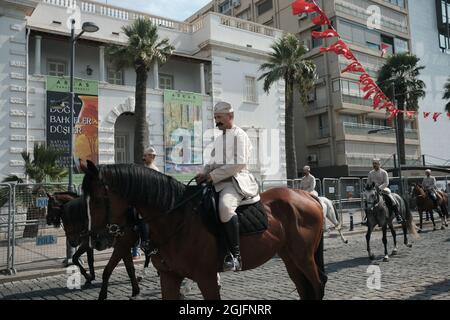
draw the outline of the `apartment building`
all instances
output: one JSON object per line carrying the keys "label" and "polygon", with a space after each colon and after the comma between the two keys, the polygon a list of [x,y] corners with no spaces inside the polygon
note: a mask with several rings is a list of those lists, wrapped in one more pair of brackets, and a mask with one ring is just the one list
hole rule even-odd
{"label": "apartment building", "polygon": [[[331,53],[321,54],[318,47],[331,45],[335,39],[316,40],[311,38],[311,32],[324,29],[313,24],[307,14],[292,16],[291,0],[217,0],[212,2],[187,20],[195,21],[206,12],[213,11],[281,29],[297,35],[310,50],[307,56],[317,64],[319,79],[311,95],[307,106],[301,106],[297,97],[296,120],[296,138],[299,167],[306,164],[313,166],[313,171],[318,177],[343,176],[357,176],[366,175],[371,166],[372,157],[380,157],[385,167],[394,167],[393,155],[396,153],[395,132],[387,129],[393,125],[386,121],[387,117],[384,111],[372,111],[371,102],[363,99],[356,76],[350,73],[340,74],[348,61]],[[317,2],[329,16],[334,26],[370,74],[375,78],[387,55],[411,50],[411,35],[409,21],[409,5],[407,0],[318,0]],[[408,164],[417,163],[421,153],[417,121],[406,121],[406,151]],[[386,54],[382,58],[381,44],[388,48]],[[368,132],[378,129],[386,129],[374,134]]]}

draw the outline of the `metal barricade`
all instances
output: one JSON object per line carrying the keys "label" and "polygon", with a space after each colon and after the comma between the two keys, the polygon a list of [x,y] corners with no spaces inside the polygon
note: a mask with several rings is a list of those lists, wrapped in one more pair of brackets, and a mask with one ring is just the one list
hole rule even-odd
{"label": "metal barricade", "polygon": [[[321,196],[323,195],[322,190],[322,183],[320,179],[316,178],[315,181],[316,181],[315,190],[319,196]],[[295,189],[300,189],[302,178],[298,179],[294,179],[294,180],[293,184]]]}
{"label": "metal barricade", "polygon": [[[339,179],[338,190],[339,210],[343,225],[349,224],[352,231],[353,224],[361,223],[364,218],[364,208],[362,198],[362,182],[360,178],[347,177]],[[360,219],[357,218],[359,212]]]}
{"label": "metal barricade", "polygon": [[13,204],[13,197],[12,186],[9,184],[0,184],[0,271],[4,270],[11,274],[12,268],[11,264],[12,258],[12,230]]}
{"label": "metal barricade", "polygon": [[277,180],[273,179],[275,180],[263,180],[261,183],[261,192],[263,192],[273,188],[280,187],[284,187],[295,188],[295,181],[297,180],[291,179],[281,179]]}
{"label": "metal barricade", "polygon": [[56,228],[47,225],[46,220],[47,207],[48,203],[47,193],[51,194],[57,192],[67,191],[67,184],[18,184],[13,187],[14,205],[14,213],[12,221],[12,259],[11,268],[22,270],[38,266],[45,267],[45,261],[66,257],[66,238],[62,228]]}
{"label": "metal barricade", "polygon": [[338,179],[330,178],[324,178],[323,181],[323,196],[336,203],[338,202],[339,198],[338,189],[339,181]]}

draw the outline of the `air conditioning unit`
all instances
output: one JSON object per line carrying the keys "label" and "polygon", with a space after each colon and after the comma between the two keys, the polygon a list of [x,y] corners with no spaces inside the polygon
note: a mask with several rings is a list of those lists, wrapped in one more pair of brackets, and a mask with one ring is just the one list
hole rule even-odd
{"label": "air conditioning unit", "polygon": [[309,163],[316,163],[318,162],[318,158],[317,154],[312,154],[308,155],[308,159],[307,157]]}
{"label": "air conditioning unit", "polygon": [[241,1],[239,0],[232,0],[232,5],[233,7],[237,7],[241,5]]}

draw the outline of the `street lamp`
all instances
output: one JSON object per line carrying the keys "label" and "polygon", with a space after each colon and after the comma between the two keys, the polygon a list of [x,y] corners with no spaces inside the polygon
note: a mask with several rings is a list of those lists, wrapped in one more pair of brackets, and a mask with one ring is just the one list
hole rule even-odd
{"label": "street lamp", "polygon": [[81,33],[75,36],[75,19],[71,19],[71,27],[70,50],[70,110],[71,114],[70,119],[70,126],[69,149],[70,162],[69,169],[69,175],[68,190],[72,192],[73,190],[73,138],[74,116],[74,69],[75,47],[76,43],[79,38],[86,32],[91,33],[96,32],[100,29],[95,23],[91,22],[87,22],[83,23]]}

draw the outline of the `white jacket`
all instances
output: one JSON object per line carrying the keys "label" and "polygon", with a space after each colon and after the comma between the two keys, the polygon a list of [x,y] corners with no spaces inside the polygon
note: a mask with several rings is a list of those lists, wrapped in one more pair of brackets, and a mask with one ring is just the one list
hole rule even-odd
{"label": "white jacket", "polygon": [[204,168],[203,174],[210,174],[214,186],[218,193],[231,183],[232,183],[236,190],[246,198],[251,198],[258,195],[259,189],[257,182],[253,175],[249,172],[248,167],[251,157],[252,147],[250,139],[244,130],[234,125],[231,129],[227,130],[225,134],[220,135],[214,142],[214,146],[211,158],[209,162]]}

